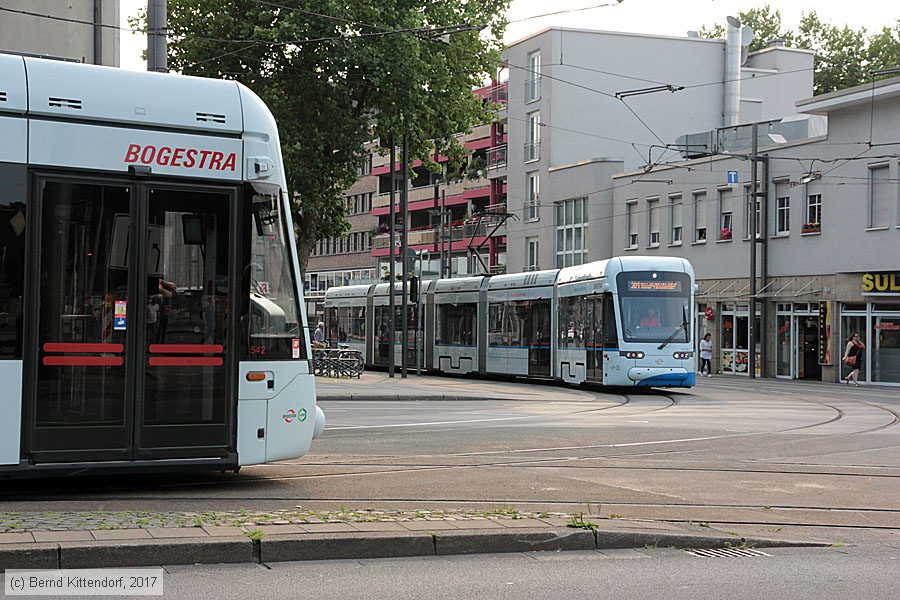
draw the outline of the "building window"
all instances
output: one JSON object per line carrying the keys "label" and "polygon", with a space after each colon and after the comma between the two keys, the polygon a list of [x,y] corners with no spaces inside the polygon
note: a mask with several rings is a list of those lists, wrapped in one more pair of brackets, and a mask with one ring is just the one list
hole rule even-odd
{"label": "building window", "polygon": [[806,222],[803,227],[804,232],[811,233],[820,231],[821,227],[822,205],[822,199],[821,194],[811,194],[807,196]]}
{"label": "building window", "polygon": [[538,172],[526,173],[526,190],[525,213],[525,221],[531,221],[539,219],[539,209],[540,181]]}
{"label": "building window", "polygon": [[525,161],[536,160],[540,158],[540,128],[541,124],[539,111],[528,113],[526,123]]}
{"label": "building window", "polygon": [[719,213],[719,227],[718,240],[728,240],[732,239],[733,229],[733,198],[730,190],[719,191],[718,197]]}
{"label": "building window", "polygon": [[540,98],[541,92],[540,83],[541,85],[541,59],[540,52],[536,51],[528,54],[528,63],[525,84],[525,102],[529,102]]}
{"label": "building window", "polygon": [[694,242],[704,242],[707,238],[706,194],[706,191],[693,192],[694,220]]}
{"label": "building window", "polygon": [[638,245],[638,235],[637,224],[635,214],[635,209],[637,205],[637,200],[626,202],[626,231],[629,233],[626,241],[626,249],[636,248]]}
{"label": "building window", "polygon": [[527,259],[526,268],[527,271],[535,271],[539,269],[538,238],[536,237],[526,237],[526,255]]}
{"label": "building window", "polygon": [[651,198],[647,200],[648,210],[648,231],[649,247],[658,247],[660,239],[659,228],[659,198]]}
{"label": "building window", "polygon": [[[745,228],[744,239],[750,239],[751,215],[752,211],[751,206],[753,202],[750,185],[745,188],[745,200],[744,204],[746,209],[745,220]],[[755,200],[756,213],[755,214],[756,221],[755,225],[756,229],[756,235],[757,239],[761,238],[763,234],[761,216],[762,205],[761,200],[758,196]]]}
{"label": "building window", "polygon": [[670,204],[670,221],[671,225],[670,236],[670,244],[680,244],[682,241],[682,215],[683,201],[681,195],[669,196]]}
{"label": "building window", "polygon": [[776,226],[776,235],[788,234],[790,230],[790,197],[786,196],[776,198],[777,221]]}
{"label": "building window", "polygon": [[579,198],[564,201],[556,204],[556,231],[557,237],[556,246],[557,264],[558,268],[582,264],[587,253],[586,244],[587,224],[588,220],[587,213],[587,198]]}
{"label": "building window", "polygon": [[894,190],[890,183],[888,163],[869,167],[868,221],[868,228],[888,227],[892,220],[892,206],[891,197]]}

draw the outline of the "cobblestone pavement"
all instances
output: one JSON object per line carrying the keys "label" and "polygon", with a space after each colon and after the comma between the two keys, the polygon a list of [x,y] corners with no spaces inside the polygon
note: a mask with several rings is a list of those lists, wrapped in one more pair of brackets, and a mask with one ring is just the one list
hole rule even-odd
{"label": "cobblestone pavement", "polygon": [[245,529],[268,526],[334,523],[352,523],[456,521],[498,520],[507,521],[545,519],[579,519],[582,515],[553,512],[522,512],[510,509],[487,511],[462,510],[452,511],[350,510],[306,510],[299,507],[294,510],[280,510],[264,512],[243,510],[237,511],[173,512],[136,511],[40,512],[0,512],[0,533],[21,533],[39,531],[76,531],[167,528],[235,527]]}

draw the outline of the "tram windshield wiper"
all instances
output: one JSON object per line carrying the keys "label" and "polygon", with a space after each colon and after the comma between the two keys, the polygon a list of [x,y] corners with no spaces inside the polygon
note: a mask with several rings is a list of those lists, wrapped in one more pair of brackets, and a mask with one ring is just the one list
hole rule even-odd
{"label": "tram windshield wiper", "polygon": [[658,347],[659,351],[663,349],[678,335],[681,330],[687,331],[688,324],[686,314],[686,310],[683,306],[683,321]]}

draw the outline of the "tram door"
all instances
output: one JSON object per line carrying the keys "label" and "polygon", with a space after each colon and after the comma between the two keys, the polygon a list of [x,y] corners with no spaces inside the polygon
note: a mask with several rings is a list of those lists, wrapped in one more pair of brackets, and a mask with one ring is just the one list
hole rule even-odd
{"label": "tram door", "polygon": [[34,462],[66,462],[162,458],[223,457],[229,449],[233,419],[228,367],[233,344],[226,333],[234,330],[229,300],[237,251],[232,248],[232,212],[237,198],[233,191],[45,179],[36,186],[40,211],[40,245],[35,276],[38,295],[32,314],[37,343],[32,345],[34,382],[28,432],[28,448]]}
{"label": "tram door", "polygon": [[528,354],[528,375],[549,377],[551,373],[551,325],[550,302],[546,300],[538,300],[531,303],[529,312],[524,323],[526,340],[529,349]]}
{"label": "tram door", "polygon": [[603,313],[601,295],[587,296],[583,301],[586,303],[586,317],[590,326],[590,337],[586,336],[587,366],[587,381],[603,383]]}

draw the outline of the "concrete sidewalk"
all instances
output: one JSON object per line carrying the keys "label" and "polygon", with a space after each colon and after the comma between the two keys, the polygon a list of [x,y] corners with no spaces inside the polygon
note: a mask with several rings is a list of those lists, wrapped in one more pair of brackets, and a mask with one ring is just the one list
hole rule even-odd
{"label": "concrete sidewalk", "polygon": [[536,551],[635,549],[647,547],[712,548],[738,547],[825,546],[828,542],[815,535],[806,540],[794,539],[783,531],[771,536],[743,535],[736,531],[723,532],[709,525],[614,519],[593,519],[583,515],[561,516],[457,517],[444,515],[398,520],[345,521],[235,525],[212,525],[176,527],[132,527],[97,529],[37,530],[0,533],[0,569],[21,568],[86,568],[225,563],[377,558]]}

